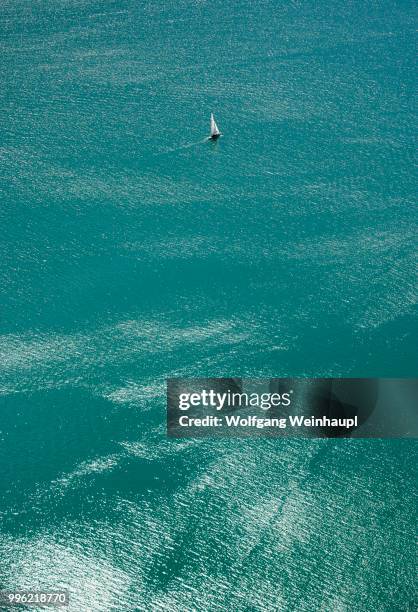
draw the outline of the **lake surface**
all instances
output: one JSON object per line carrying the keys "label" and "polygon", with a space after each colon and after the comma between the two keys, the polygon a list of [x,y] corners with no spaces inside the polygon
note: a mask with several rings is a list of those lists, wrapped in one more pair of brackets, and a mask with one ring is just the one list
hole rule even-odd
{"label": "lake surface", "polygon": [[[406,441],[167,440],[165,434],[165,378],[169,376],[415,376],[417,363],[413,330],[417,328],[416,227],[413,121],[415,7],[410,1],[239,2],[165,1],[4,0],[0,8],[1,137],[0,146],[0,488],[0,577],[3,588],[69,587],[72,611],[299,610],[413,610],[415,445]],[[216,144],[206,140],[212,110],[224,135]]]}

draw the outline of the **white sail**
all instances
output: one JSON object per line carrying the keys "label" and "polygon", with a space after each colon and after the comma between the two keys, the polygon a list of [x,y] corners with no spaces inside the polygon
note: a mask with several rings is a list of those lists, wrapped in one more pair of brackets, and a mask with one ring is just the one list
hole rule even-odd
{"label": "white sail", "polygon": [[220,135],[220,131],[215,121],[213,113],[211,113],[210,126],[211,137]]}

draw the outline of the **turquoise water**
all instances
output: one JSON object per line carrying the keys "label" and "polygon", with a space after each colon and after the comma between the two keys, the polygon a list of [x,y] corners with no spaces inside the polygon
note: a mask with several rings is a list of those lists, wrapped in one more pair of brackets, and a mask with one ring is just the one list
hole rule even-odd
{"label": "turquoise water", "polygon": [[[413,120],[414,11],[412,2],[223,2],[39,1],[5,0],[1,6],[0,268],[1,272],[0,401],[1,516],[0,575],[4,587],[69,587],[72,599],[70,610],[234,610],[406,610],[413,607],[414,465],[411,442],[343,441],[167,441],[165,437],[165,379],[168,375],[209,376],[413,376],[416,372],[415,202]],[[205,142],[212,110],[225,136],[216,143]]]}

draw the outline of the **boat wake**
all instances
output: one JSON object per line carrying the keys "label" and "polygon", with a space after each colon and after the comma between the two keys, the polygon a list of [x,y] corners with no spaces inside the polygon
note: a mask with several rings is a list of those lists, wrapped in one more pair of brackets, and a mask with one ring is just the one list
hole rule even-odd
{"label": "boat wake", "polygon": [[167,154],[197,146],[206,142],[211,139],[209,138],[211,137],[206,137],[203,139],[190,143],[186,143],[173,148],[167,149],[161,152],[161,154]]}
{"label": "boat wake", "polygon": [[215,121],[213,113],[211,113],[210,122],[210,136],[206,137],[205,138],[191,143],[187,143],[165,150],[161,152],[162,155],[175,152],[197,146],[206,142],[210,141],[214,142],[222,135]]}

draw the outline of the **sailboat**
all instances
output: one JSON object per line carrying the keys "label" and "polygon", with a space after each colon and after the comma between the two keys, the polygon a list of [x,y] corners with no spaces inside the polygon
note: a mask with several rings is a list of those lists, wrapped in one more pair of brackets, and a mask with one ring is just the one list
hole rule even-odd
{"label": "sailboat", "polygon": [[210,139],[214,140],[218,139],[221,134],[221,133],[215,121],[213,113],[211,113],[210,124]]}

